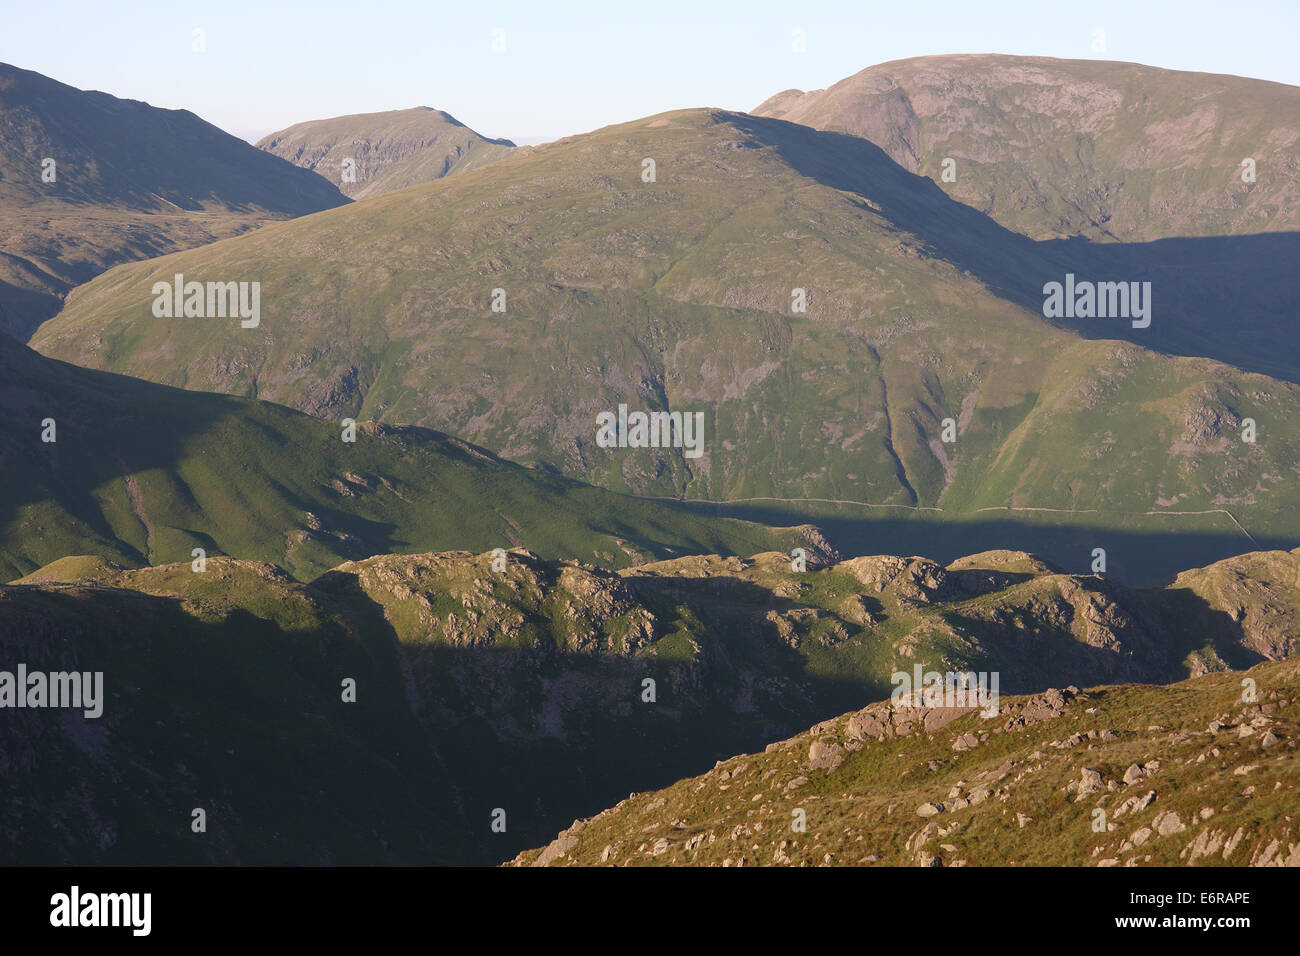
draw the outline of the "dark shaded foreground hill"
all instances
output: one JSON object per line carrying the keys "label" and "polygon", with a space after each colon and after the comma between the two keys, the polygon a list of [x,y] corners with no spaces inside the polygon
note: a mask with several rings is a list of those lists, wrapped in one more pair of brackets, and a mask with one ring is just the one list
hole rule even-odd
{"label": "dark shaded foreground hill", "polygon": [[[801,573],[782,555],[683,558],[615,573],[513,551],[500,571],[489,554],[385,555],[345,564],[306,585],[265,564],[213,557],[200,572],[187,563],[124,572],[94,558],[67,558],[0,590],[0,670],[103,672],[103,716],[89,720],[75,710],[0,710],[0,861],[27,863],[493,863],[545,842],[570,821],[609,807],[630,792],[663,787],[890,694],[892,673],[914,669],[1000,671],[1003,694],[1037,693],[1055,685],[1177,680],[1210,671],[1225,686],[1240,679],[1220,671],[1283,658],[1295,650],[1300,553],[1264,552],[1184,573],[1168,588],[1135,592],[1096,578],[1061,574],[1027,554],[980,554],[943,566],[920,558],[864,557]],[[1167,722],[1175,710],[1154,695],[1144,707]],[[195,808],[206,810],[207,833],[190,828]],[[491,826],[504,810],[504,833]]]}

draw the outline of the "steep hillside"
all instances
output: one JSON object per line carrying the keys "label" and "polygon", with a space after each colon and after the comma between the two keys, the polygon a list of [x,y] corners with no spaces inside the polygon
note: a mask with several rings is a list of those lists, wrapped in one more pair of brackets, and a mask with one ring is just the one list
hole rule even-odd
{"label": "steep hillside", "polygon": [[[1009,228],[1039,240],[1074,236],[1135,242],[1177,237],[1275,233],[1300,229],[1300,88],[1240,77],[1166,70],[1131,63],[990,55],[950,55],[914,58],[872,66],[823,90],[780,92],[755,108],[755,113],[870,139],[906,169],[940,182],[949,195],[985,212]],[[943,182],[944,159],[955,160],[955,181]],[[1254,160],[1254,182],[1243,182],[1243,159]]]}
{"label": "steep hillside", "polygon": [[[753,751],[811,724],[890,696],[896,671],[999,671],[999,694],[1035,693],[1069,682],[1168,681],[1282,657],[1296,647],[1300,552],[1256,554],[1190,573],[1169,589],[1130,591],[1098,578],[1061,574],[1029,555],[1005,552],[974,555],[945,567],[923,559],[870,555],[798,573],[784,555],[687,557],[614,572],[512,550],[500,565],[491,553],[383,555],[346,563],[303,585],[267,564],[216,557],[199,573],[188,563],[126,571],[94,558],[63,559],[0,591],[0,659],[35,670],[104,671],[104,714],[94,720],[49,710],[12,711],[0,740],[0,796],[11,809],[0,829],[0,859],[45,862],[497,862],[544,842],[569,821],[611,805],[631,791],[666,787],[736,753]],[[197,840],[188,829],[192,807],[208,808],[209,837]],[[975,751],[980,761],[1022,739],[1010,734]],[[270,767],[290,782],[268,795],[261,783]],[[1147,697],[1145,707],[1166,722],[1173,710]],[[343,680],[356,679],[356,703],[342,701]],[[506,832],[490,829],[497,809],[505,811]]]}
{"label": "steep hillside", "polygon": [[[105,586],[0,587],[0,657],[6,670],[102,672],[99,716],[90,719],[77,710],[7,709],[0,734],[0,796],[6,809],[0,828],[0,862],[7,865],[400,864],[484,861],[445,785],[447,770],[406,703],[398,659],[388,635],[266,565],[216,558],[200,576],[187,564],[105,577]],[[342,702],[343,679],[356,681],[356,703]],[[203,832],[195,832],[195,810],[203,810]]]}
{"label": "steep hillside", "polygon": [[39,324],[59,310],[63,294],[113,265],[200,245],[247,231],[267,220],[286,219],[342,205],[347,199],[328,183],[260,151],[185,111],[158,109],[144,103],[76,89],[33,72],[0,63],[0,330],[24,341]]}
{"label": "steep hillside", "polygon": [[[996,507],[1132,514],[1230,512],[1249,529],[1300,538],[1300,388],[1214,360],[1300,375],[1293,337],[1277,337],[1298,282],[1233,284],[1207,272],[1216,294],[1182,279],[1199,269],[1197,256],[1176,267],[1145,246],[1036,243],[1005,229],[894,163],[869,141],[769,119],[696,109],[658,116],[538,148],[475,171],[186,253],[121,268],[81,288],[33,340],[45,354],[176,385],[268,398],[322,417],[356,416],[442,428],[512,459],[541,464],[617,491],[718,500],[817,498],[969,513]],[[1123,278],[1160,271],[1151,327],[1116,318],[1075,320],[1067,331],[1042,316],[1043,282],[1067,275]],[[263,283],[263,319],[255,330],[222,320],[156,318],[152,311],[152,285],[179,273],[191,278],[238,274]],[[597,418],[620,407],[697,416],[704,434],[697,448],[602,448]],[[1228,296],[1237,296],[1233,336],[1220,335]],[[1258,425],[1257,442],[1243,441],[1249,417]],[[642,181],[646,160],[655,160],[655,182]],[[1213,356],[1171,358],[1155,348]]]}
{"label": "steep hillside", "polygon": [[427,429],[359,424],[353,442],[345,442],[341,424],[323,422],[270,403],[183,391],[52,361],[0,335],[0,499],[0,580],[13,579],[66,555],[91,554],[128,566],[189,560],[193,548],[273,563],[306,579],[346,559],[393,551],[524,545],[550,557],[572,557],[614,567],[689,552],[748,552],[800,543],[816,552],[819,541],[811,529],[776,531],[735,520],[693,516],[665,504],[631,499],[501,460],[472,445]]}
{"label": "steep hillside", "polygon": [[431,181],[490,163],[508,154],[515,146],[510,141],[484,138],[443,111],[422,107],[410,109],[346,116],[300,123],[267,136],[257,143],[257,147],[320,175],[336,185],[348,197],[360,199]]}
{"label": "steep hillside", "polygon": [[720,762],[709,772],[657,792],[635,794],[594,817],[577,821],[543,848],[516,856],[513,865],[816,866],[1300,866],[1300,832],[1295,793],[1300,783],[1300,663],[1260,664],[1248,672],[1206,676],[1169,687],[1055,688],[1037,696],[1005,699],[996,718],[966,708],[870,706],[755,753]]}

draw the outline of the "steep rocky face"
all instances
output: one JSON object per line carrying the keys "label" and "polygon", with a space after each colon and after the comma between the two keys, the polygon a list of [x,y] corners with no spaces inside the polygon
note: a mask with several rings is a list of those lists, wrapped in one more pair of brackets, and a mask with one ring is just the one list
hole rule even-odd
{"label": "steep rocky face", "polygon": [[[784,90],[758,106],[754,113],[869,138],[905,168],[934,180],[954,197],[985,212],[1004,225],[1039,240],[1075,236],[1137,242],[1184,236],[1219,236],[1295,230],[1300,223],[1300,119],[1300,88],[1239,77],[1169,71],[1128,63],[991,55],[952,55],[901,60],[870,67],[821,91]],[[942,178],[949,159],[950,179]]]}
{"label": "steep rocky face", "polygon": [[477,168],[504,157],[516,147],[508,140],[485,138],[442,111],[422,106],[412,109],[346,116],[300,123],[261,139],[257,147],[326,178],[352,199],[362,199]]}
{"label": "steep rocky face", "polygon": [[328,183],[254,148],[185,111],[158,109],[144,103],[76,89],[36,73],[0,63],[0,271],[0,331],[25,341],[40,323],[57,312],[67,291],[114,265],[201,245],[249,231],[269,219],[285,219],[345,204],[346,198]]}
{"label": "steep rocky face", "polygon": [[873,706],[820,724],[760,752],[720,761],[711,771],[657,792],[637,793],[593,817],[578,820],[542,848],[521,853],[510,865],[821,866],[867,865],[912,866],[1042,865],[1061,866],[1300,866],[1300,825],[1291,813],[1300,776],[1300,664],[1284,661],[1241,673],[1205,676],[1170,687],[1055,688],[1031,697],[1004,699],[995,718],[969,708]]}

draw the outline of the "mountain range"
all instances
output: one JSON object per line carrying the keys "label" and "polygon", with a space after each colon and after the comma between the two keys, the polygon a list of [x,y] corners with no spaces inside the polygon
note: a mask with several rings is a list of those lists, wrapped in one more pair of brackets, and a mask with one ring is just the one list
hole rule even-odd
{"label": "mountain range", "polygon": [[663,503],[628,498],[500,459],[459,439],[426,429],[360,423],[345,442],[345,429],[270,403],[180,390],[51,361],[0,335],[0,397],[7,412],[1,430],[0,578],[17,578],[67,554],[93,555],[128,567],[189,559],[193,550],[262,560],[307,580],[345,559],[397,551],[529,545],[548,557],[573,557],[612,567],[699,550],[743,551],[800,544],[814,554],[830,553],[814,529],[773,529],[732,519],[696,516]]}
{"label": "mountain range", "polygon": [[[1030,525],[1051,513],[1087,538],[1081,515],[1100,512],[1104,529],[1120,533],[1166,517],[1180,532],[1229,535],[1217,558],[1267,535],[1296,535],[1297,354],[1289,328],[1300,299],[1293,268],[1300,236],[1289,232],[1181,237],[1182,215],[1147,212],[1140,242],[1087,237],[1081,224],[1069,238],[1040,239],[1013,231],[860,136],[719,110],[688,110],[645,119],[518,152],[466,175],[448,177],[194,250],[120,268],[78,289],[31,340],[47,356],[177,386],[269,399],[322,418],[360,417],[440,429],[514,459],[621,492],[721,502],[770,498],[800,524],[814,500],[887,507],[900,520],[934,507],[956,520],[1001,509]],[[158,318],[152,313],[152,286],[176,276],[259,281],[264,319],[256,330],[217,320]],[[601,448],[596,421],[620,408],[704,415],[705,446],[699,459],[682,449]],[[1149,326],[1127,317],[1065,319],[1044,316],[1046,285],[1082,282],[1151,283]],[[991,115],[1023,85],[1025,67],[993,57],[982,76]],[[1233,84],[1235,115],[1263,123],[1286,90]],[[1057,86],[1102,73],[1118,86],[1133,82],[1127,64],[1054,64]],[[1190,99],[1220,96],[1221,78],[1170,73]],[[1288,194],[1272,180],[1240,201],[1263,210]],[[1061,184],[1105,179],[1089,167],[1061,165]],[[1153,135],[1136,126],[1110,133],[1135,151]],[[1030,548],[1030,538],[1013,535],[996,546]]]}
{"label": "mountain range", "polygon": [[[249,146],[199,119],[0,66],[0,578],[0,667],[103,672],[103,719],[7,707],[0,730],[0,860],[28,864],[1007,865],[1294,864],[1300,577],[1300,433],[1298,88],[1114,62],[963,55],[885,62],[822,90],[778,92],[749,114],[709,107],[675,110],[522,149],[428,107],[301,122]],[[901,673],[995,674],[1005,695],[997,715],[889,700]],[[188,827],[195,807],[210,821],[204,839]]]}

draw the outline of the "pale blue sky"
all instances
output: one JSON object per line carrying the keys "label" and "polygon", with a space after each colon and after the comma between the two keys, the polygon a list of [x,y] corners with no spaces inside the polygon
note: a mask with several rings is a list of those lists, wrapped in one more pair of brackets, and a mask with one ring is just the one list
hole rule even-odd
{"label": "pale blue sky", "polygon": [[[531,143],[671,109],[700,105],[748,110],[779,89],[819,89],[875,63],[925,54],[987,52],[1136,61],[1160,67],[1236,74],[1300,85],[1300,0],[1275,0],[1053,3],[1049,0],[846,2],[628,0],[442,3],[389,0],[316,0],[312,2],[145,0],[7,0],[0,18],[0,59],[68,83],[171,108],[187,108],[236,135],[256,136],[306,119],[423,105],[444,109],[482,133]],[[806,53],[791,50],[794,29],[806,31]],[[192,51],[195,29],[205,30],[206,52]],[[1105,53],[1092,50],[1095,29],[1105,30]],[[504,30],[505,52],[493,53],[493,32]]]}

